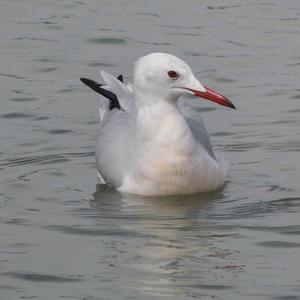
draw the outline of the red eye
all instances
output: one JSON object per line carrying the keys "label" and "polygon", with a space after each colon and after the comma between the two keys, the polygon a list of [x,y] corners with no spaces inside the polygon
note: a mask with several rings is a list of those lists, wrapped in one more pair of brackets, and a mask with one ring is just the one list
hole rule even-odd
{"label": "red eye", "polygon": [[176,79],[180,76],[179,75],[176,71],[172,70],[169,70],[167,74],[168,74],[168,76],[172,79]]}

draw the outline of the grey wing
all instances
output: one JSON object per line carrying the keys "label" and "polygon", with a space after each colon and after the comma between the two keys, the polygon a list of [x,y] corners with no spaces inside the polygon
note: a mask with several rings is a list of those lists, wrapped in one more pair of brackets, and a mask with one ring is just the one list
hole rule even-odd
{"label": "grey wing", "polygon": [[200,115],[199,114],[194,108],[186,104],[182,101],[183,102],[179,102],[179,109],[184,117],[187,123],[191,130],[196,141],[204,147],[204,148],[207,152],[212,158],[216,159],[216,157],[212,147],[208,133]]}
{"label": "grey wing", "polygon": [[96,150],[96,157],[97,169],[104,181],[116,188],[121,186],[125,175],[127,174],[130,167],[131,161],[134,156],[134,131],[131,122],[132,114],[130,113],[118,110],[113,110],[106,113],[104,122],[102,124]]}

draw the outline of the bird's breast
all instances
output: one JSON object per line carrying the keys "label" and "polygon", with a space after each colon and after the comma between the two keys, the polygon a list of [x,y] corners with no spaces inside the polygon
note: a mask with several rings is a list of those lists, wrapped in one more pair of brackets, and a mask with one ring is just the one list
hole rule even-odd
{"label": "bird's breast", "polygon": [[224,174],[220,169],[217,162],[209,155],[203,147],[196,142],[191,131],[183,117],[177,113],[170,113],[161,116],[161,121],[144,118],[140,132],[139,140],[135,163],[127,176],[125,177],[124,182],[120,190],[131,193],[149,195],[188,194],[207,191],[215,188],[224,182]]}
{"label": "bird's breast", "polygon": [[148,150],[147,154],[140,156],[143,161],[139,160],[135,168],[131,171],[129,176],[125,180],[121,190],[128,192],[137,194],[152,195],[186,194],[209,191],[216,188],[223,183],[225,177],[223,172],[219,167],[217,162],[215,161],[202,149],[197,148],[190,144],[188,145],[183,141],[181,145],[171,145]]}

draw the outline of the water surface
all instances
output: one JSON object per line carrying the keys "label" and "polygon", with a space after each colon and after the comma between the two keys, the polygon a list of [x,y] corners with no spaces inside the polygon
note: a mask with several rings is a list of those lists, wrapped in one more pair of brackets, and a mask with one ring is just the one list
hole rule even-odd
{"label": "water surface", "polygon": [[[0,291],[1,299],[201,299],[255,299],[300,300],[300,193],[299,182],[300,120],[299,116],[300,18],[300,1],[250,1],[240,0],[218,1],[71,1],[20,1],[2,0],[0,4],[1,62],[0,79],[0,142]],[[132,75],[132,64],[138,57],[154,51],[173,53],[188,62],[202,82],[228,96],[238,108],[235,112],[209,103],[191,100],[201,111],[215,147],[224,153],[230,164],[228,183],[222,191],[190,197],[145,198],[122,195],[97,184],[94,151],[98,131],[97,96],[80,83],[79,77],[99,78],[99,70],[103,69],[116,75],[122,73],[127,81]]]}

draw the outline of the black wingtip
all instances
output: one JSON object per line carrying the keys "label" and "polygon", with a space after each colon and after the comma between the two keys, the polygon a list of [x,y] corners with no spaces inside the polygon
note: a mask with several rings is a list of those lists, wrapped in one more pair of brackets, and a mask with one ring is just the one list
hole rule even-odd
{"label": "black wingtip", "polygon": [[80,81],[87,85],[90,83],[88,82],[95,82],[96,84],[96,82],[90,79],[86,78],[80,78]]}
{"label": "black wingtip", "polygon": [[123,75],[121,74],[116,78],[123,83]]}
{"label": "black wingtip", "polygon": [[80,78],[81,82],[82,82],[93,90],[98,93],[101,93],[101,87],[102,85],[95,81],[87,78]]}
{"label": "black wingtip", "polygon": [[80,81],[84,83],[85,85],[88,80],[87,78],[80,78]]}
{"label": "black wingtip", "polygon": [[108,98],[110,104],[109,107],[110,110],[115,109],[113,108],[121,109],[121,107],[118,99],[116,95],[113,93],[107,90],[102,88],[102,85],[95,81],[87,78],[80,78],[80,81],[96,92],[102,95],[107,98]]}

